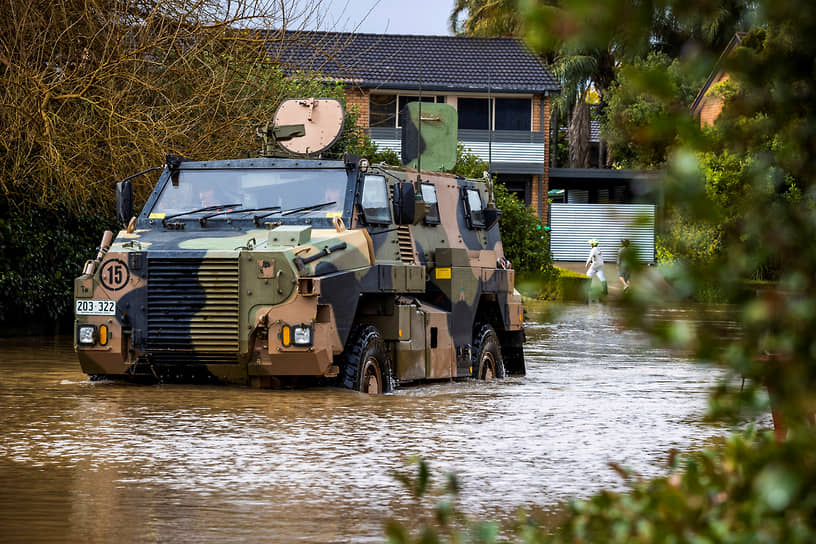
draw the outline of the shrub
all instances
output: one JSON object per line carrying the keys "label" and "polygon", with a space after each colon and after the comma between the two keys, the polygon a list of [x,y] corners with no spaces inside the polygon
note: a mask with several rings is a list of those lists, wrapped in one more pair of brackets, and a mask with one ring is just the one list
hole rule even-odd
{"label": "shrub", "polygon": [[13,323],[56,321],[73,313],[73,279],[81,273],[84,262],[95,257],[95,251],[105,230],[116,230],[115,218],[98,213],[77,214],[64,205],[55,208],[31,207],[21,210],[11,206],[8,200],[3,199],[0,203],[0,245],[3,257],[0,261],[0,321]]}

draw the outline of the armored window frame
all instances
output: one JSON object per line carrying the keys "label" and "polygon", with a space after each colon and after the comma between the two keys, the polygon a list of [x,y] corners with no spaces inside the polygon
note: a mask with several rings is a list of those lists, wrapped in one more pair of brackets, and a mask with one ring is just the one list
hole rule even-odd
{"label": "armored window frame", "polygon": [[428,205],[428,209],[424,219],[425,224],[436,225],[441,223],[441,221],[438,204],[436,189],[434,185],[426,183],[421,183],[421,192],[423,200]]}
{"label": "armored window frame", "polygon": [[479,191],[474,188],[464,188],[462,196],[469,225],[471,229],[481,228],[482,229],[486,227],[485,219],[484,206]]}
{"label": "armored window frame", "polygon": [[364,219],[367,224],[392,224],[390,194],[385,177],[381,175],[365,175],[363,182],[363,187],[361,199],[361,205]]}

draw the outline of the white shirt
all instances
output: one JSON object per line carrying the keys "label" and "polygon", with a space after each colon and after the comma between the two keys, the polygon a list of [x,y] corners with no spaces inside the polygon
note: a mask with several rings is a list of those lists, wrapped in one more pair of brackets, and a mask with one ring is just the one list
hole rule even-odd
{"label": "white shirt", "polygon": [[589,256],[586,262],[587,265],[592,264],[591,269],[596,270],[603,269],[604,262],[602,252],[599,246],[594,246],[590,252]]}

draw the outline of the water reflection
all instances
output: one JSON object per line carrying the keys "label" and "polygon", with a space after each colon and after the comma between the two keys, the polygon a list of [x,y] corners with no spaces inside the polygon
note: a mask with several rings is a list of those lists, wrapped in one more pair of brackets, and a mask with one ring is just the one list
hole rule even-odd
{"label": "water reflection", "polygon": [[163,542],[381,542],[383,521],[390,516],[407,517],[406,495],[390,474],[409,455],[423,455],[437,469],[458,471],[463,483],[463,507],[467,512],[509,519],[519,505],[553,508],[566,499],[621,485],[606,462],[617,461],[647,476],[660,474],[669,448],[690,449],[727,430],[701,424],[707,390],[722,373],[649,346],[638,332],[621,329],[610,308],[597,306],[572,306],[553,320],[528,322],[528,376],[491,383],[449,382],[401,389],[391,396],[371,397],[343,390],[259,391],[239,388],[168,385],[142,386],[89,382],[80,370],[68,338],[0,340],[0,434],[0,533],[5,541],[96,541]]}

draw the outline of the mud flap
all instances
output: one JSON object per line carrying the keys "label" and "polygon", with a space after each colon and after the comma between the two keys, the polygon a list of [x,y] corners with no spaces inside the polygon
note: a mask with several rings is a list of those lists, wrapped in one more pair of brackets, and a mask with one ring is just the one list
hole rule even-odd
{"label": "mud flap", "polygon": [[525,339],[524,330],[520,331],[510,331],[498,332],[501,345],[501,351],[506,374],[511,375],[522,376],[526,375],[526,364],[523,349],[523,344]]}

